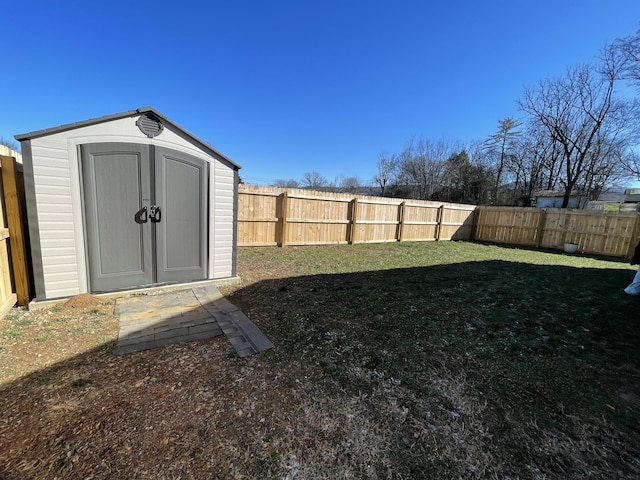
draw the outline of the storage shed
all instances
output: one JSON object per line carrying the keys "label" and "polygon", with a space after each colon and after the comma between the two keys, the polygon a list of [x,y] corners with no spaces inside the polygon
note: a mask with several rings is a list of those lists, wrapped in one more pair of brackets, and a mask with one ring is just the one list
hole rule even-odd
{"label": "storage shed", "polygon": [[238,165],[152,108],[144,108],[14,136],[21,142],[24,167],[25,191],[36,297],[39,301],[90,292],[110,291],[153,285],[235,277]]}

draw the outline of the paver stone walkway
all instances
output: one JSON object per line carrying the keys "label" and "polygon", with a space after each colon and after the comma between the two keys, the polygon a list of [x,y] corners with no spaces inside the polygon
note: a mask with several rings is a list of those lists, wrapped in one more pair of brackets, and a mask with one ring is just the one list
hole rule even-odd
{"label": "paver stone walkway", "polygon": [[116,312],[119,316],[119,329],[118,342],[114,354],[118,355],[150,349],[170,344],[202,340],[225,334],[240,357],[245,357],[273,347],[273,345],[251,320],[225,298],[214,285],[167,293],[151,294],[117,298],[116,303]]}

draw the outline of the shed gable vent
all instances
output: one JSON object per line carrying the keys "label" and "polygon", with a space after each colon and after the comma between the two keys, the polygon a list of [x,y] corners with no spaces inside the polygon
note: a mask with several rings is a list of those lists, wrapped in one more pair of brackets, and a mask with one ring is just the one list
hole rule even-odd
{"label": "shed gable vent", "polygon": [[148,138],[152,138],[157,136],[163,131],[164,127],[160,119],[151,113],[147,113],[140,116],[136,123],[141,132],[145,134]]}

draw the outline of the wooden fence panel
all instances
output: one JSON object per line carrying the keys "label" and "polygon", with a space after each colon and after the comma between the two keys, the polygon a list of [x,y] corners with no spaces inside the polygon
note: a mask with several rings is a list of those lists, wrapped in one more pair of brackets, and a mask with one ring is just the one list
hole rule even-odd
{"label": "wooden fence panel", "polygon": [[476,214],[476,222],[474,239],[484,241],[517,245],[534,246],[538,246],[540,219],[544,210],[532,208],[486,207],[478,207]]}
{"label": "wooden fence panel", "polygon": [[17,303],[17,295],[13,291],[11,281],[11,274],[7,241],[10,235],[9,230],[6,226],[4,215],[4,208],[0,208],[0,231],[0,319]]}
{"label": "wooden fence panel", "polygon": [[287,193],[289,206],[285,214],[287,226],[287,235],[283,243],[287,245],[333,244],[348,243],[348,234],[350,199],[335,199],[324,197],[315,197],[307,192],[297,193],[291,191]]}
{"label": "wooden fence panel", "polygon": [[2,180],[0,187],[0,319],[17,303],[21,305],[27,305],[30,299],[29,284],[29,271],[26,247],[26,233],[24,229],[24,216],[23,205],[24,201],[23,176],[14,157],[6,155],[0,155],[1,175]]}
{"label": "wooden fence panel", "polygon": [[589,211],[570,210],[566,211],[554,209],[548,211],[541,246],[548,248],[563,248],[564,242],[578,243],[580,252],[613,256],[626,256],[632,243],[635,247],[637,240],[633,235],[638,214],[623,214],[616,212],[602,212],[595,214]]}
{"label": "wooden fence panel", "polygon": [[7,224],[10,232],[10,248],[12,272],[17,298],[17,303],[22,306],[27,306],[30,300],[29,267],[27,244],[27,233],[24,227],[26,215],[24,208],[23,176],[18,170],[18,165],[15,158],[6,156],[0,156],[4,203]]}
{"label": "wooden fence panel", "polygon": [[238,197],[238,219],[243,221],[238,221],[237,231],[238,245],[240,246],[253,245],[272,246],[276,245],[276,233],[278,226],[279,219],[277,214],[278,198],[278,194],[271,192],[258,193],[246,192]]}
{"label": "wooden fence panel", "polygon": [[402,241],[432,241],[437,239],[438,231],[438,224],[440,213],[440,205],[436,203],[427,203],[419,204],[406,202],[404,206],[404,216],[402,228]]}
{"label": "wooden fence panel", "polygon": [[357,233],[356,238],[358,243],[368,243],[393,242],[398,240],[398,231],[400,223],[400,207],[401,201],[377,201],[369,199],[359,199],[357,205],[358,205],[357,218]]}
{"label": "wooden fence panel", "polygon": [[440,209],[439,227],[438,240],[463,240],[472,238],[473,226],[476,207],[466,206],[457,206],[449,204],[444,204]]}
{"label": "wooden fence panel", "polygon": [[564,249],[564,243],[578,243],[578,252],[590,254],[624,257],[629,256],[639,239],[640,233],[640,214],[567,209],[546,209],[499,207],[488,207],[482,206],[477,208],[475,229],[473,240],[556,249]]}

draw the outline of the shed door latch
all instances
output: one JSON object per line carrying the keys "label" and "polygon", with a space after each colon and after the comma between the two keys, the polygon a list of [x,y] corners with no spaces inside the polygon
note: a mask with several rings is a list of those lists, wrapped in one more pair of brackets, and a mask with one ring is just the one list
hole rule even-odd
{"label": "shed door latch", "polygon": [[134,219],[136,223],[140,224],[145,223],[148,221],[148,217],[147,206],[143,207],[134,215]]}
{"label": "shed door latch", "polygon": [[152,223],[159,223],[161,220],[161,210],[159,206],[155,205],[149,207],[149,218],[150,219]]}

